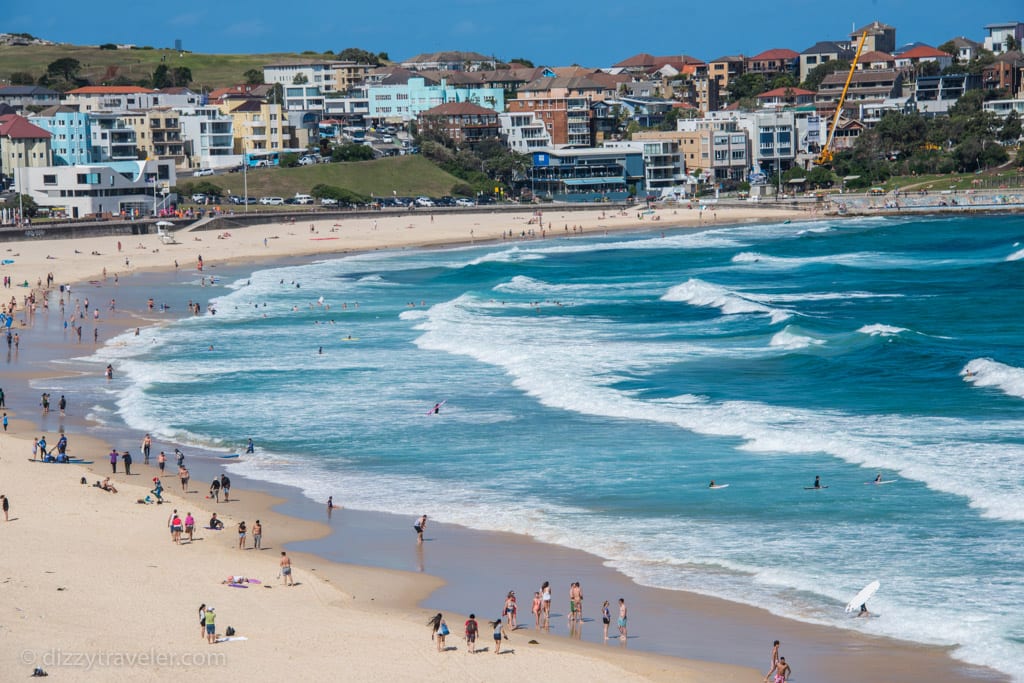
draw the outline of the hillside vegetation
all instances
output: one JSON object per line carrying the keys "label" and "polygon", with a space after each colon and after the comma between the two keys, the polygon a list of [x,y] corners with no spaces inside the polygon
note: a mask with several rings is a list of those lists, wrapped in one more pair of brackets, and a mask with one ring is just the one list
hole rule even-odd
{"label": "hillside vegetation", "polygon": [[[458,178],[442,170],[419,154],[362,162],[333,163],[291,168],[266,168],[250,169],[247,173],[248,195],[253,197],[270,196],[290,197],[298,193],[307,193],[315,186],[321,184],[347,189],[363,195],[381,197],[395,194],[399,196],[441,196],[451,194],[453,186],[461,182]],[[197,180],[209,181],[227,193],[242,195],[245,179],[242,173],[232,173]],[[180,190],[191,182],[183,178],[178,184]]]}
{"label": "hillside vegetation", "polygon": [[78,76],[94,85],[109,84],[118,79],[126,79],[133,82],[150,78],[159,65],[164,64],[169,68],[184,67],[190,69],[193,79],[190,87],[197,92],[203,88],[212,89],[245,82],[245,71],[252,69],[260,71],[265,64],[296,59],[330,59],[334,55],[281,53],[261,54],[218,54],[180,53],[172,49],[101,49],[97,47],[66,45],[33,45],[29,46],[0,46],[0,80],[6,81],[15,73],[29,73],[36,79],[46,74],[48,65],[59,59],[68,58],[78,60],[82,66]]}

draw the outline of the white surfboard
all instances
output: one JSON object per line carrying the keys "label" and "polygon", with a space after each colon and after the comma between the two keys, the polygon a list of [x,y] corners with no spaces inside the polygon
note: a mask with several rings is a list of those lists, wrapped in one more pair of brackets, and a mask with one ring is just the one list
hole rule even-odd
{"label": "white surfboard", "polygon": [[875,580],[862,589],[845,607],[845,612],[849,613],[860,609],[861,605],[866,603],[877,591],[880,587],[880,581]]}
{"label": "white surfboard", "polygon": [[721,485],[716,485],[710,486],[707,488],[714,489],[721,489],[728,488],[730,484],[719,484]]}

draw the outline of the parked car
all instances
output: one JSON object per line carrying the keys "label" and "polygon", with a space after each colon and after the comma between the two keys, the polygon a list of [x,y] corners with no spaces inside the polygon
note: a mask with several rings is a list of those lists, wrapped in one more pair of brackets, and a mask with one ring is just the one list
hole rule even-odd
{"label": "parked car", "polygon": [[284,205],[285,201],[282,197],[261,197],[258,202],[262,205]]}
{"label": "parked car", "polygon": [[338,200],[333,198],[328,197],[324,197],[320,199],[321,205],[326,206],[336,206],[339,204]]}
{"label": "parked car", "polygon": [[197,204],[202,204],[206,202],[207,196],[202,193],[195,193],[191,195],[192,201]]}
{"label": "parked car", "polygon": [[470,207],[475,206],[475,202],[469,198],[462,197],[455,200],[456,206],[465,207]]}
{"label": "parked car", "polygon": [[435,206],[448,207],[452,207],[456,205],[455,199],[450,196],[444,196],[434,200]]}
{"label": "parked car", "polygon": [[311,195],[305,194],[296,193],[293,199],[295,204],[305,205],[314,204],[314,199]]}
{"label": "parked car", "polygon": [[314,165],[318,162],[318,158],[312,155],[306,155],[299,158],[298,164],[303,166]]}
{"label": "parked car", "polygon": [[428,197],[422,196],[416,198],[415,202],[416,206],[423,207],[434,207],[435,205],[434,201]]}
{"label": "parked car", "polygon": [[198,169],[193,173],[194,177],[211,176],[215,174],[214,170],[210,168],[203,169]]}

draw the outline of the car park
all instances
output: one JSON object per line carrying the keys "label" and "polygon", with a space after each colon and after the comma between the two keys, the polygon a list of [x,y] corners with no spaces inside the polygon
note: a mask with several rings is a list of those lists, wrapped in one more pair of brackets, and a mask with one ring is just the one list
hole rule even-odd
{"label": "car park", "polygon": [[284,205],[285,201],[282,197],[261,197],[258,202],[262,205]]}

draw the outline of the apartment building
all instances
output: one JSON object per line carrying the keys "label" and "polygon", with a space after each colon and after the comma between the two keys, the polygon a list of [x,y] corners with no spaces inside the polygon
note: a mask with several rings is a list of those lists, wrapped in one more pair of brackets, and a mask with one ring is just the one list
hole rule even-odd
{"label": "apartment building", "polygon": [[441,71],[477,71],[496,68],[496,59],[476,52],[454,51],[439,51],[441,52],[425,53],[414,56],[402,61],[399,66],[406,69],[418,71],[430,70]]}
{"label": "apartment building", "polygon": [[663,190],[685,184],[688,180],[683,154],[678,139],[660,139],[638,140],[608,142],[603,145],[602,149],[626,149],[640,152],[644,171],[643,189],[649,194],[658,194]]}
{"label": "apartment building", "polygon": [[587,76],[577,76],[567,77],[557,76],[540,78],[520,88],[515,99],[508,102],[508,110],[512,113],[534,113],[545,126],[555,147],[573,146],[588,147],[593,145],[591,125],[591,103],[603,101],[615,95],[615,87],[592,79]]}
{"label": "apartment building", "polygon": [[505,112],[498,115],[501,136],[508,148],[517,153],[528,154],[541,149],[552,147],[551,137],[544,123],[538,118],[534,112],[524,113],[513,113]]}
{"label": "apartment building", "polygon": [[56,105],[44,109],[31,118],[32,123],[50,132],[51,138],[52,165],[69,165],[92,163],[92,150],[91,119],[89,115],[81,112],[75,107],[64,105]]}
{"label": "apartment building", "polygon": [[800,54],[787,48],[773,48],[746,59],[745,72],[768,75],[787,74],[797,75],[799,71]]}
{"label": "apartment building", "polygon": [[15,114],[0,115],[0,174],[13,179],[23,169],[52,165],[52,156],[50,146],[51,136],[50,132],[34,124],[25,117]]}
{"label": "apartment building", "polygon": [[431,108],[421,113],[417,116],[421,130],[431,130],[441,132],[453,141],[457,147],[473,147],[485,139],[499,139],[500,127],[496,111],[468,102],[451,102]]}
{"label": "apartment building", "polygon": [[988,36],[984,40],[984,48],[997,55],[1011,50],[1015,46],[1018,50],[1024,42],[1024,23],[1016,21],[987,24],[984,28],[988,31]]}
{"label": "apartment building", "polygon": [[[862,105],[878,104],[888,99],[898,99],[902,97],[905,71],[897,69],[870,69],[855,71],[852,77],[844,106],[850,118],[857,118]],[[822,82],[815,98],[815,105],[822,116],[831,117],[841,95],[848,74],[836,72],[827,76]]]}
{"label": "apartment building", "polygon": [[855,53],[855,49],[851,47],[849,43],[842,43],[831,41],[821,41],[799,53],[798,77],[800,82],[804,82],[811,70],[827,62],[840,60],[852,63]]}
{"label": "apartment building", "polygon": [[180,124],[180,118],[177,111],[168,107],[157,107],[146,111],[125,113],[121,118],[125,125],[134,130],[137,156],[142,159],[171,159],[179,168],[186,165],[185,143]]}
{"label": "apartment building", "polygon": [[137,136],[133,127],[125,120],[124,112],[92,111],[89,115],[91,122],[91,163],[98,163],[118,161],[136,161],[139,157],[137,146]]}
{"label": "apartment building", "polygon": [[375,122],[403,123],[416,119],[421,113],[438,106],[449,103],[468,102],[498,112],[505,109],[504,90],[497,88],[467,88],[450,85],[446,79],[441,79],[440,83],[434,84],[419,76],[414,76],[403,83],[371,85],[368,88],[368,117]]}
{"label": "apartment building", "polygon": [[65,95],[63,103],[72,106],[77,106],[80,111],[85,112],[107,111],[112,112],[130,110],[144,110],[159,106],[163,103],[160,91],[134,86],[86,86],[69,91]]}
{"label": "apartment building", "polygon": [[586,149],[552,149],[533,152],[527,175],[533,195],[559,201],[581,202],[598,201],[621,201],[642,190],[644,175],[642,152],[631,148],[616,149],[603,147]]}
{"label": "apartment building", "polygon": [[181,132],[187,141],[185,152],[188,166],[192,168],[221,168],[237,164],[237,159],[234,155],[233,117],[221,113],[218,108],[210,106],[186,107],[179,108]]}
{"label": "apartment building", "polygon": [[60,93],[51,89],[40,86],[33,86],[20,85],[14,86],[0,87],[0,103],[9,105],[17,114],[28,115],[30,110],[27,108],[44,108],[60,104]]}
{"label": "apartment building", "polygon": [[242,154],[257,151],[270,151],[288,149],[295,147],[291,128],[288,124],[282,105],[253,99],[225,99],[219,108],[221,112],[232,119],[233,149],[234,154]]}
{"label": "apartment building", "polygon": [[742,55],[724,56],[708,62],[708,77],[716,81],[719,92],[724,96],[728,94],[730,80],[738,77],[744,74],[747,61],[747,58]]}
{"label": "apartment building", "polygon": [[863,52],[878,51],[893,54],[896,50],[896,28],[874,20],[871,24],[856,29],[848,35],[855,50],[861,36],[866,32],[867,34],[863,48]]}
{"label": "apartment building", "polygon": [[170,159],[67,166],[46,166],[27,169],[23,172],[24,192],[38,204],[55,212],[61,212],[72,218],[106,215],[141,216],[155,215],[165,205],[169,189],[176,184],[175,164]]}

